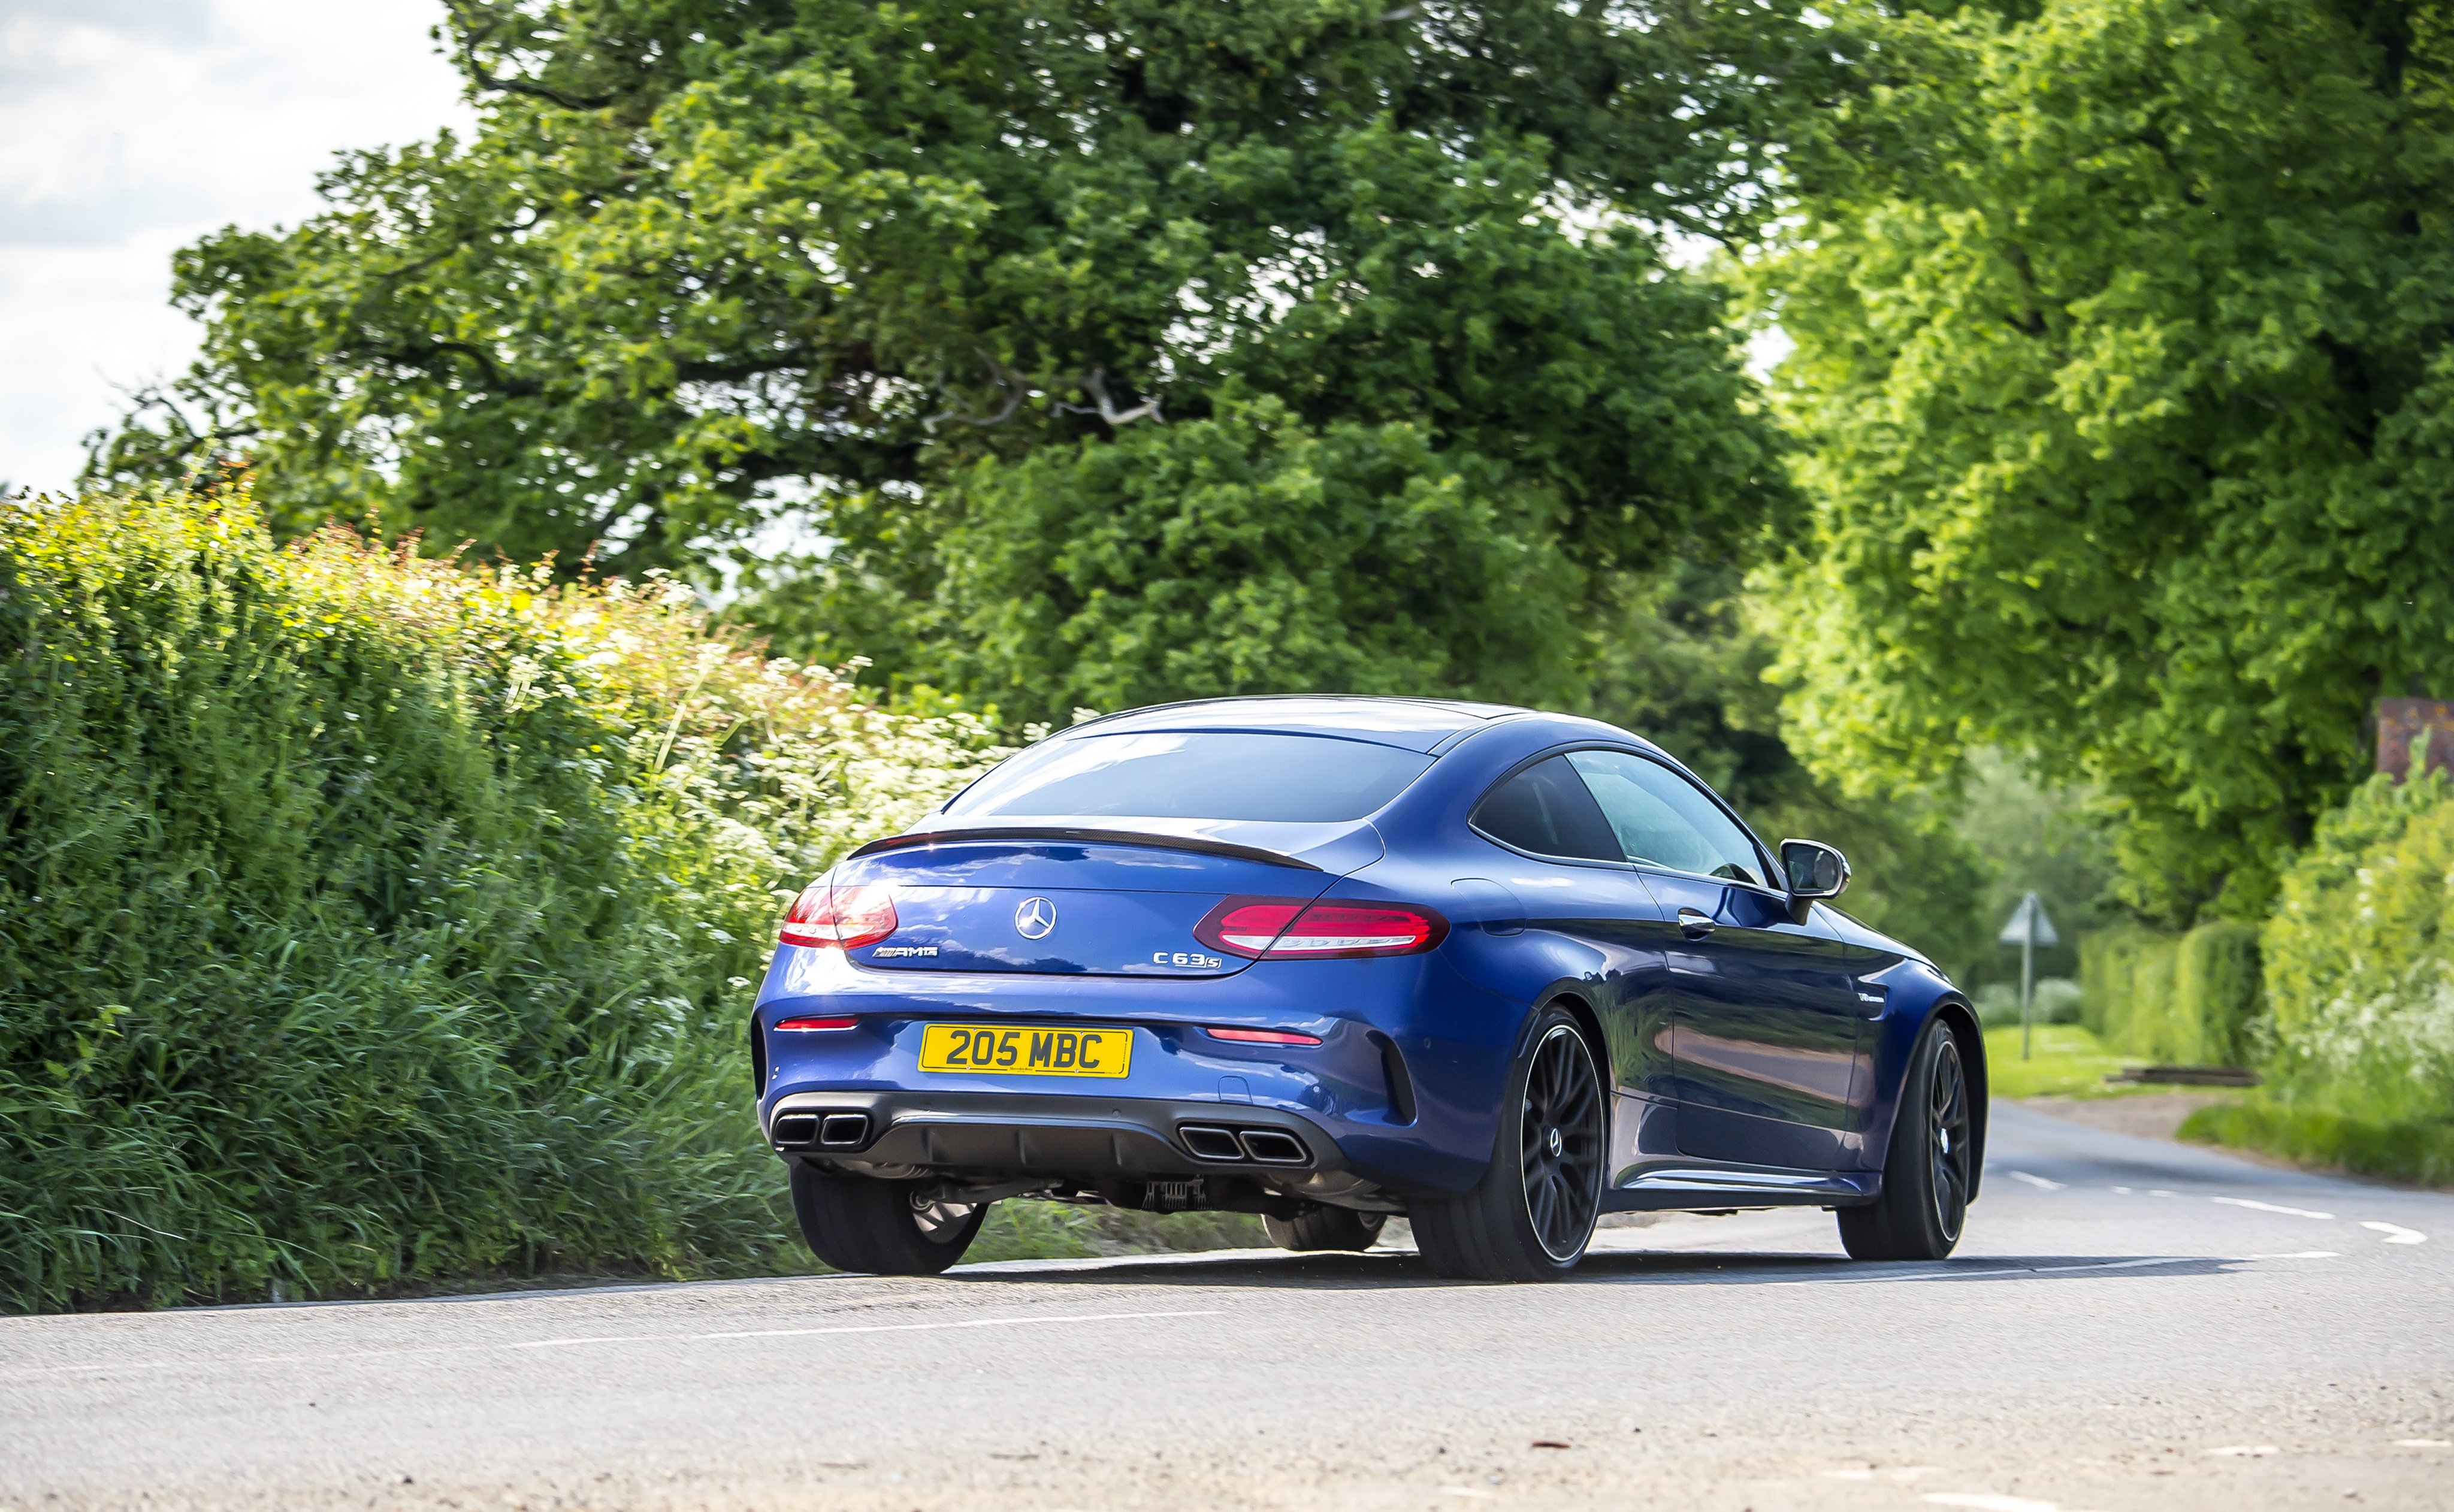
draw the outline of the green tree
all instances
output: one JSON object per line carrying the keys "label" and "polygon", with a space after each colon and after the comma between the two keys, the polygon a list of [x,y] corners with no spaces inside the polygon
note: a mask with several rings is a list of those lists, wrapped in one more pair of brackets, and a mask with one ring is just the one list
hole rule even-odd
{"label": "green tree", "polygon": [[1787,743],[1780,696],[1763,675],[1779,651],[1780,628],[1756,605],[1751,615],[1737,568],[1686,563],[1648,582],[1622,580],[1601,619],[1588,712],[1648,736],[1723,793],[1764,838],[1809,837],[1836,845],[1849,857],[1855,880],[1840,906],[1859,918],[1924,951],[1964,984],[1991,961],[1983,898],[2001,878],[1996,857],[1969,838],[1951,808],[1933,800],[1851,795],[1807,769]]}
{"label": "green tree", "polygon": [[1960,840],[1981,860],[1991,880],[1973,903],[1973,921],[1982,947],[1961,985],[1972,987],[1986,980],[2018,980],[2019,948],[2000,944],[1997,936],[2026,892],[2037,892],[2062,942],[2036,950],[2035,967],[2038,977],[2080,977],[2079,937],[2118,914],[2108,832],[2097,795],[2089,791],[2048,788],[1992,750],[1971,752],[1969,780],[1961,794],[1953,829]]}
{"label": "green tree", "polygon": [[967,488],[966,522],[946,539],[955,677],[1016,715],[1061,720],[1077,705],[1112,709],[1262,688],[1323,688],[1363,693],[1495,693],[1558,704],[1582,691],[1558,648],[1575,645],[1573,572],[1539,528],[1546,520],[1503,469],[1475,455],[1442,457],[1416,426],[1337,423],[1316,435],[1266,398],[1207,419],[1129,432],[1116,441],[1044,448],[1016,465],[981,464]]}
{"label": "green tree", "polygon": [[1798,345],[1781,371],[1780,405],[1799,436],[1814,524],[1772,589],[1793,626],[1778,672],[1794,683],[1790,730],[1818,768],[1863,791],[1946,779],[1978,745],[2033,756],[2053,778],[2097,784],[2118,810],[2126,898],[2150,916],[2256,915],[2273,896],[2277,867],[2367,766],[2370,699],[2454,684],[2454,302],[2446,13],[2427,5],[2312,0],[2052,0],[2030,11],[1839,10],[1834,50],[1867,59],[1858,86],[1804,129],[1792,158],[1800,214],[1760,271],[1765,305]]}
{"label": "green tree", "polygon": [[[1074,582],[1084,540],[1020,542],[991,511],[1045,498],[1064,470],[1159,478],[1221,433],[1271,413],[1271,476],[1336,453],[1344,471],[1265,539],[1182,540],[1227,518],[1184,514],[1171,549],[1184,569],[1249,572],[1209,587],[1246,596],[1319,565],[1282,553],[1376,519],[1455,501],[1455,526],[1489,538],[1451,574],[1483,581],[1514,554],[1517,592],[1573,600],[1587,585],[1680,553],[1739,551],[1783,496],[1716,295],[1665,264],[1663,228],[1736,235],[1761,207],[1761,83],[1818,57],[1790,0],[1722,0],[1655,16],[1546,0],[1392,7],[1387,0],[453,0],[441,33],[470,81],[479,125],[452,136],[346,158],[323,183],[329,209],[289,232],[231,229],[182,253],[174,295],[206,328],[205,356],[184,381],[98,443],[101,476],[151,476],[244,450],[259,475],[257,495],[287,530],[370,500],[390,526],[520,556],[689,568],[781,521],[818,538],[805,570],[744,559],[771,590],[758,611],[793,642],[868,653],[900,675],[968,677],[981,687],[1040,679],[1040,663],[959,644],[992,590],[1070,621],[1076,592],[1143,601],[1134,581]],[[1271,640],[1347,649],[1253,656],[1172,683],[1183,640],[1151,640],[1138,666],[1087,674],[1081,688],[1259,687],[1359,676],[1365,685],[1555,687],[1574,639],[1498,635],[1515,665],[1463,668],[1455,651],[1479,632],[1450,625],[1424,633],[1451,650],[1408,655],[1403,675],[1378,646],[1387,595],[1315,589]],[[1175,576],[1152,599],[1121,614],[1189,634]],[[1096,510],[1037,512],[1033,528],[1106,532]],[[950,541],[996,558],[949,581]]]}

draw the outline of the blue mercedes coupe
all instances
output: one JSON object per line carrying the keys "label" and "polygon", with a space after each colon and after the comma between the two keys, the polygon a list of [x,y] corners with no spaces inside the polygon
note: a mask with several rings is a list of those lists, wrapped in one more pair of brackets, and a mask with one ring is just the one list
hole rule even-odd
{"label": "blue mercedes coupe", "polygon": [[1840,852],[1809,839],[1767,845],[1696,776],[1649,741],[1589,719],[1451,700],[1293,696],[1220,699],[1139,710],[1076,725],[1014,755],[909,833],[863,846],[806,888],[790,910],[751,1025],[761,1125],[785,1162],[803,1236],[828,1265],[875,1273],[935,1274],[958,1260],[996,1200],[1028,1197],[1159,1212],[1223,1210],[1261,1214],[1274,1241],[1298,1251],[1368,1248],[1390,1215],[1405,1215],[1424,1260],[1442,1276],[1535,1280],[1567,1275],[1606,1212],[1824,1206],[1856,1258],[1938,1260],[1953,1250],[1979,1183],[1987,1113],[1982,1041],[1966,999],[1930,960],[1833,907],[1850,874]]}

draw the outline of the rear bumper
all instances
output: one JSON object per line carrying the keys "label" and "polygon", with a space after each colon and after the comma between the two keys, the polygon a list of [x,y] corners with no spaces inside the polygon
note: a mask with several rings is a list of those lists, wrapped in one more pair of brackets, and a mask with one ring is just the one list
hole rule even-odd
{"label": "rear bumper", "polygon": [[1022,1093],[984,1093],[804,1091],[778,1099],[767,1121],[770,1143],[779,1154],[859,1166],[910,1166],[947,1171],[1141,1179],[1342,1172],[1347,1165],[1335,1140],[1311,1120],[1277,1110],[1200,1101]]}

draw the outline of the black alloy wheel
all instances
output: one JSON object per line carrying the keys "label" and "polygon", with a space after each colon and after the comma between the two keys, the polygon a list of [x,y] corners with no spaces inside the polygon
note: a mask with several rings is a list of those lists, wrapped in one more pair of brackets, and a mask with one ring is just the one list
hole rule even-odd
{"label": "black alloy wheel", "polygon": [[1478,1184],[1462,1198],[1417,1200],[1408,1211],[1418,1247],[1430,1267],[1441,1276],[1499,1280],[1562,1280],[1581,1259],[1599,1219],[1608,1147],[1608,1101],[1595,1051],[1573,1014],[1553,1006],[1537,1017],[1524,1050],[1513,1067],[1492,1159]]}
{"label": "black alloy wheel", "polygon": [[1971,1118],[1965,1077],[1956,1036],[1943,1036],[1928,1080],[1928,1153],[1930,1163],[1930,1197],[1937,1226],[1944,1238],[1956,1245],[1966,1218],[1971,1179]]}
{"label": "black alloy wheel", "polygon": [[1599,1079],[1581,1036],[1569,1024],[1553,1025],[1537,1048],[1522,1104],[1520,1127],[1522,1183],[1529,1221],[1545,1253],[1556,1260],[1571,1261],[1580,1255],[1599,1217],[1599,1180],[1604,1143]]}
{"label": "black alloy wheel", "polygon": [[1903,1082],[1884,1169],[1881,1194],[1875,1202],[1838,1210],[1839,1228],[1847,1252],[1855,1259],[1933,1260],[1947,1258],[1961,1238],[1973,1187],[1979,1133],[1974,1100],[1957,1029],[1939,1016],[1923,1031]]}

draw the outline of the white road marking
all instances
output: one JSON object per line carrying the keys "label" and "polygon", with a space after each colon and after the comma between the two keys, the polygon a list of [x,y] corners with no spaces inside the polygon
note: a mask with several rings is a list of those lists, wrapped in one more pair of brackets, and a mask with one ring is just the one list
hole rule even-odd
{"label": "white road marking", "polygon": [[2431,1439],[2405,1439],[2394,1441],[2395,1446],[2418,1448],[2454,1448],[2454,1441]]}
{"label": "white road marking", "polygon": [[2077,1272],[2131,1269],[2189,1262],[2190,1257],[2156,1257],[2064,1265],[2036,1266],[2012,1266],[1984,1269],[1955,1268],[1908,1273],[1821,1277],[1771,1281],[1764,1284],[1787,1285],[1860,1284],[2019,1275],[2050,1275]]}
{"label": "white road marking", "polygon": [[346,1361],[580,1346],[610,1343],[672,1343],[741,1339],[873,1334],[1221,1316],[1224,1308],[984,1319],[921,1322],[849,1325],[790,1329],[573,1337],[314,1354],[297,1354],[45,1367],[0,1376],[9,1379],[72,1373],[108,1373],[115,1371],[171,1370],[191,1366],[335,1362]]}
{"label": "white road marking", "polygon": [[2155,1198],[2165,1199],[2175,1199],[2180,1195],[2172,1191],[2161,1189],[2150,1189],[2148,1195]]}
{"label": "white road marking", "polygon": [[2213,1448],[2206,1451],[2209,1455],[2236,1457],[2264,1457],[2281,1453],[2279,1446],[2268,1444],[2253,1445],[2237,1445]]}
{"label": "white road marking", "polygon": [[1989,1493],[1939,1492],[1925,1494],[1922,1499],[1926,1502],[1941,1505],[1974,1509],[1978,1512],[2062,1512],[2057,1502],[2047,1501]]}
{"label": "white road marking", "polygon": [[2133,1189],[2127,1186],[2115,1186],[2110,1189],[2115,1193],[2121,1195],[2135,1195]]}
{"label": "white road marking", "polygon": [[2214,1203],[2259,1211],[2323,1220],[2333,1220],[2335,1214],[2269,1203],[2258,1200],[2226,1197],[2217,1197],[2210,1200]]}
{"label": "white road marking", "polygon": [[2015,1179],[2042,1190],[2053,1191],[2064,1189],[2065,1183],[2059,1182],[2020,1170],[2008,1170],[2006,1174]]}
{"label": "white road marking", "polygon": [[2418,1244],[2425,1241],[2427,1237],[2424,1233],[2388,1222],[2364,1220],[2359,1226],[2384,1236],[2384,1242],[2395,1244]]}
{"label": "white road marking", "polygon": [[2306,1250],[2308,1251],[2259,1254],[2243,1257],[2248,1260],[2304,1260],[2341,1258],[2340,1252]]}

